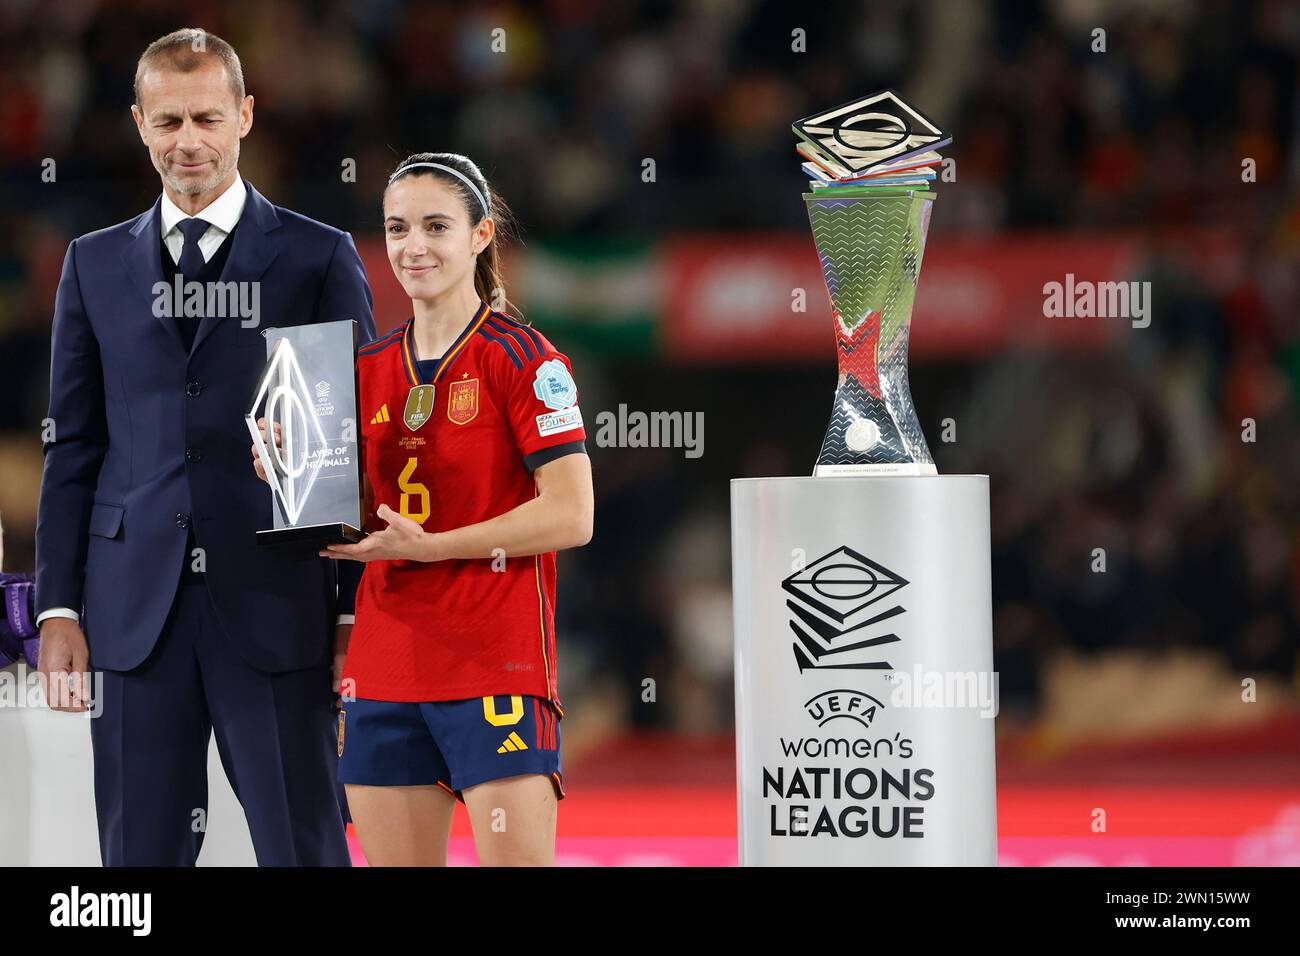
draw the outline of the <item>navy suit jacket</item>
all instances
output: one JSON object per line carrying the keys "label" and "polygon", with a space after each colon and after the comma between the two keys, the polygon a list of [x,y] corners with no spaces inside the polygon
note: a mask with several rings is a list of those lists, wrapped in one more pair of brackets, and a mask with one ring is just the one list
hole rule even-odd
{"label": "navy suit jacket", "polygon": [[220,281],[259,282],[260,324],[246,328],[238,315],[201,318],[191,353],[186,354],[175,317],[155,315],[155,283],[163,282],[158,201],[151,210],[127,222],[80,237],[69,244],[58,289],[53,322],[49,422],[37,525],[37,613],[58,606],[84,610],[82,621],[94,667],[125,671],[145,661],[161,634],[185,562],[188,524],[204,553],[207,585],[226,635],[251,666],[275,673],[323,664],[331,659],[331,638],[337,613],[352,613],[360,564],[286,555],[257,546],[254,532],[272,527],[272,493],[253,472],[245,415],[267,358],[262,329],[347,319],[358,322],[358,342],[373,339],[372,298],[361,261],[349,234],[271,204],[246,182],[248,194]]}

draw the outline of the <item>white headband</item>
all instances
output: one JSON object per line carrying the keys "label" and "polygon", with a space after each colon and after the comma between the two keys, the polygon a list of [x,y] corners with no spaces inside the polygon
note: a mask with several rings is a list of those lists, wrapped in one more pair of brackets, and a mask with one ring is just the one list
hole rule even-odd
{"label": "white headband", "polygon": [[412,169],[424,167],[439,169],[452,174],[462,181],[472,192],[479,201],[485,216],[490,214],[489,206],[482,193],[469,178],[454,168],[439,163],[421,162],[416,162],[398,169],[390,176],[389,185],[401,175]]}

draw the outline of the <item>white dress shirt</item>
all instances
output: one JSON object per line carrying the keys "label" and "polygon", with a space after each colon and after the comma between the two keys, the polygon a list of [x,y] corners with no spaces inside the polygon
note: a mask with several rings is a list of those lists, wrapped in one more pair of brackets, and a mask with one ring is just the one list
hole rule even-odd
{"label": "white dress shirt", "polygon": [[[193,217],[208,222],[210,226],[199,240],[199,248],[205,262],[209,261],[224,240],[238,223],[246,201],[247,191],[241,177],[237,175],[229,187],[217,198]],[[161,202],[161,233],[163,241],[174,263],[179,263],[184,243],[184,236],[177,226],[182,220],[192,218],[177,206],[164,192]]]}
{"label": "white dress shirt", "polygon": [[[238,173],[230,186],[218,197],[193,217],[208,222],[209,227],[199,240],[199,248],[205,262],[210,260],[227,236],[234,230],[242,214],[247,196],[247,189]],[[164,191],[161,199],[160,214],[161,237],[174,263],[178,264],[183,249],[185,238],[177,224],[191,217],[177,206]],[[39,626],[44,619],[58,617],[79,621],[79,613],[71,608],[55,607],[40,613],[35,623]],[[339,614],[337,624],[350,624],[354,622],[354,615]]]}

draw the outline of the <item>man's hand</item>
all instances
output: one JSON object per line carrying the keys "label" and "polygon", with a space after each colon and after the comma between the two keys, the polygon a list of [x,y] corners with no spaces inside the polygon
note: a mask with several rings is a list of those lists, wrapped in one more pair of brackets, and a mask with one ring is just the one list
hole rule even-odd
{"label": "man's hand", "polygon": [[[264,481],[268,481],[262,461],[257,449],[257,445],[254,443],[250,445],[254,469],[259,478]],[[264,416],[258,420],[258,427],[263,443],[267,443],[267,435],[266,420]],[[280,422],[275,422],[275,440],[277,448],[282,446]]]}
{"label": "man's hand", "polygon": [[88,671],[88,644],[78,622],[67,618],[53,617],[41,622],[38,665],[38,677],[50,709],[63,712],[83,712],[89,708],[90,682]]}
{"label": "man's hand", "polygon": [[353,624],[336,624],[333,654],[333,693],[340,694],[342,673]]}
{"label": "man's hand", "polygon": [[419,523],[394,511],[385,504],[381,504],[375,514],[389,524],[381,531],[372,533],[359,543],[330,545],[320,552],[320,556],[334,558],[344,558],[363,562],[375,560],[405,560],[428,561],[437,560],[435,549],[437,535],[425,532]]}

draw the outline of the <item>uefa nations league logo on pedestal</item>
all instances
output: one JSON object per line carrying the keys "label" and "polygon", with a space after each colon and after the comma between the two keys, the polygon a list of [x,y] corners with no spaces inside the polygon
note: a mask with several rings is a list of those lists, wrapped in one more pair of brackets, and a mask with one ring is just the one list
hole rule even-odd
{"label": "uefa nations league logo on pedestal", "polygon": [[[882,656],[884,649],[901,639],[888,630],[891,621],[904,613],[904,607],[886,600],[909,583],[898,574],[846,546],[840,546],[783,580],[782,588],[795,599],[787,598],[786,605],[794,616],[789,622],[796,639],[792,649],[800,672],[810,669],[891,670],[893,665]],[[870,636],[864,636],[873,628],[878,629]]]}

